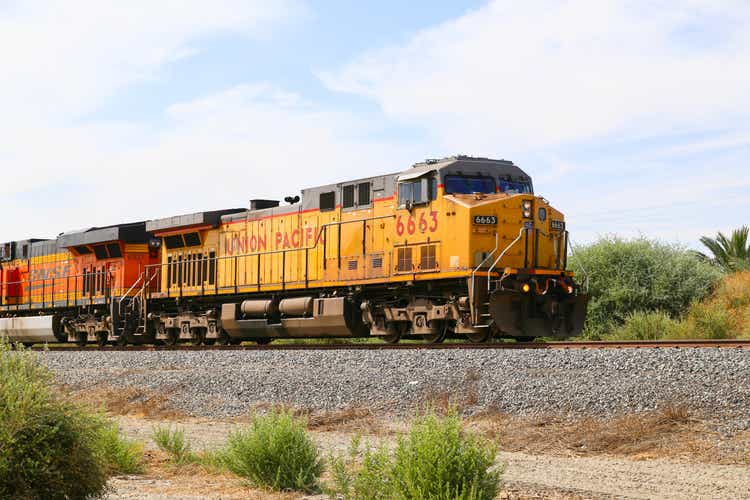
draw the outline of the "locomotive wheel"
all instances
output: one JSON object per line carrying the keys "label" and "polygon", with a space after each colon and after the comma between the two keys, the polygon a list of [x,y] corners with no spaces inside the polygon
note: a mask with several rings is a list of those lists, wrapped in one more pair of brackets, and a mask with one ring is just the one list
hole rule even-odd
{"label": "locomotive wheel", "polygon": [[534,341],[536,337],[532,336],[522,336],[518,337],[515,337],[516,342],[523,343],[533,342]]}
{"label": "locomotive wheel", "polygon": [[228,334],[224,329],[220,329],[218,336],[218,340],[217,341],[219,345],[229,345],[231,341],[231,339]]}
{"label": "locomotive wheel", "polygon": [[480,331],[476,333],[467,333],[466,336],[468,340],[472,343],[482,343],[486,342],[491,338],[492,334],[490,328],[485,328],[484,331]]}
{"label": "locomotive wheel", "polygon": [[190,328],[191,345],[197,346],[201,345],[205,340],[205,334],[201,328]]}
{"label": "locomotive wheel", "polygon": [[397,324],[391,323],[386,326],[388,334],[380,338],[385,342],[389,344],[395,344],[399,342],[402,336],[402,330]]}
{"label": "locomotive wheel", "polygon": [[435,344],[442,343],[448,335],[453,333],[452,329],[446,321],[445,324],[440,327],[438,332],[434,334],[423,336],[424,341],[429,344]]}
{"label": "locomotive wheel", "polygon": [[125,346],[128,344],[128,340],[126,335],[123,331],[123,334],[122,332],[116,341],[118,346]]}
{"label": "locomotive wheel", "polygon": [[82,347],[86,346],[87,342],[88,342],[87,335],[86,333],[77,333],[75,343],[77,346]]}
{"label": "locomotive wheel", "polygon": [[273,340],[272,338],[266,337],[264,338],[260,338],[252,339],[259,345],[266,345],[270,344]]}
{"label": "locomotive wheel", "polygon": [[208,346],[213,345],[216,343],[216,339],[204,339],[203,343]]}
{"label": "locomotive wheel", "polygon": [[106,345],[108,341],[108,333],[105,331],[101,331],[96,333],[96,340],[97,346],[102,347]]}
{"label": "locomotive wheel", "polygon": [[447,333],[447,329],[441,328],[439,332],[434,334],[427,335],[421,336],[425,343],[430,344],[438,344],[443,342],[445,338]]}
{"label": "locomotive wheel", "polygon": [[437,333],[437,334],[422,336],[423,341],[428,344],[438,344],[443,342],[445,338],[445,334],[443,333]]}
{"label": "locomotive wheel", "polygon": [[179,329],[173,328],[168,328],[166,331],[166,337],[164,343],[169,346],[174,346],[178,343],[179,337]]}

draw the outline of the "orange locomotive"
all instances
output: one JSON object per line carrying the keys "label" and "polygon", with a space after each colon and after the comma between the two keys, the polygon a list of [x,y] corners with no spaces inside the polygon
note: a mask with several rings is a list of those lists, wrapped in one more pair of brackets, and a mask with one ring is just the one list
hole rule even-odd
{"label": "orange locomotive", "polygon": [[[254,341],[266,343],[276,338],[377,336],[390,343],[406,337],[437,343],[449,335],[480,342],[499,336],[527,340],[540,336],[568,337],[581,331],[588,299],[567,269],[568,237],[563,215],[542,197],[534,195],[531,178],[512,162],[481,158],[453,157],[420,163],[406,171],[306,189],[283,205],[273,200],[252,200],[250,208],[203,212],[150,221],[140,225],[116,226],[118,234],[97,234],[105,230],[61,235],[56,242],[59,257],[49,258],[57,276],[41,280],[23,279],[17,254],[3,266],[3,300],[0,333],[14,337],[13,322],[26,315],[24,307],[43,312],[59,339],[131,342],[200,343]],[[50,285],[62,286],[65,264],[69,275],[89,276],[81,281],[69,277],[65,287],[49,292]],[[84,287],[92,273],[103,276],[101,284]]]}
{"label": "orange locomotive", "polygon": [[0,334],[23,343],[74,341],[81,344],[92,340],[104,345],[112,337],[112,301],[122,295],[135,283],[147,265],[158,263],[158,241],[151,238],[145,230],[145,222],[63,233],[54,240],[37,239],[6,243],[0,247],[0,315]]}

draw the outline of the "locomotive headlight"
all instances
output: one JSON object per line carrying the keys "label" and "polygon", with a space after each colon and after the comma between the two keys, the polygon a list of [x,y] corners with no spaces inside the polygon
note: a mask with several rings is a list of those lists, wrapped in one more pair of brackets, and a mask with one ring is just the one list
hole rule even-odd
{"label": "locomotive headlight", "polygon": [[523,217],[526,218],[532,218],[532,202],[529,200],[524,200],[522,204],[522,209]]}
{"label": "locomotive headlight", "polygon": [[524,293],[528,293],[530,290],[530,286],[528,283],[524,283],[521,288]]}

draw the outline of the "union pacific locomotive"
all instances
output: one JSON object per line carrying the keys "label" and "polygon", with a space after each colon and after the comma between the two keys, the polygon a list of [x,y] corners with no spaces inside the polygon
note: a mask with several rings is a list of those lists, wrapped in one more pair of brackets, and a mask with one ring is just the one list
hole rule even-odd
{"label": "union pacific locomotive", "polygon": [[227,344],[250,340],[263,344],[279,338],[340,337],[377,337],[392,344],[406,337],[436,343],[451,335],[482,343],[496,336],[526,341],[541,336],[564,338],[581,332],[588,299],[567,269],[568,236],[563,215],[533,191],[532,179],[511,161],[460,156],[418,163],[406,171],[306,189],[282,205],[274,200],[252,199],[250,208],[227,209],[62,233],[56,239],[15,241],[0,246],[0,336],[22,343],[53,342],[140,344],[145,343]]}

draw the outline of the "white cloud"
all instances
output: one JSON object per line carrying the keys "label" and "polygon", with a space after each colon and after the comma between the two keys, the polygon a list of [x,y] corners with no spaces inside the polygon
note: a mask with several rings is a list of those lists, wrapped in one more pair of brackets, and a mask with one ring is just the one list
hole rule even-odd
{"label": "white cloud", "polygon": [[588,241],[603,233],[639,234],[691,241],[717,223],[724,229],[747,222],[748,197],[740,190],[747,187],[747,157],[750,122],[750,3],[744,0],[663,2],[606,0],[532,0],[525,2],[497,0],[448,22],[422,30],[403,43],[366,52],[339,67],[319,74],[329,89],[352,93],[374,101],[393,122],[426,131],[435,149],[511,158],[533,175],[537,190],[566,213],[577,240]]}
{"label": "white cloud", "polygon": [[[257,0],[177,1],[150,2],[143,0],[120,2],[75,0],[36,2],[0,3],[0,63],[4,69],[0,84],[0,167],[4,179],[0,186],[0,209],[3,214],[3,239],[50,235],[69,228],[110,223],[153,215],[151,209],[167,214],[170,203],[196,210],[206,204],[220,206],[246,198],[226,200],[211,190],[210,175],[226,172],[226,167],[238,167],[243,159],[233,158],[214,168],[218,156],[198,166],[198,140],[186,136],[190,116],[171,122],[171,130],[159,130],[151,123],[104,122],[85,118],[123,89],[136,83],[158,79],[165,66],[199,51],[202,39],[227,33],[237,37],[268,37],[278,25],[306,15],[306,5],[300,0],[261,1]],[[210,193],[202,196],[192,193],[200,188],[192,180],[201,181]]]}
{"label": "white cloud", "polygon": [[[270,84],[241,85],[197,99],[172,105],[165,112],[166,125],[159,129],[124,123],[75,128],[36,130],[45,134],[35,138],[46,148],[36,150],[11,182],[0,186],[0,212],[24,215],[3,219],[3,240],[28,237],[29,233],[48,237],[72,228],[154,218],[209,209],[247,206],[247,200],[254,197],[280,199],[304,188],[353,177],[402,170],[417,156],[414,148],[365,139],[372,132],[367,120],[351,114],[329,111]],[[40,198],[32,199],[23,193],[32,188],[31,193],[41,193]],[[29,140],[28,130],[18,134],[20,139]],[[31,148],[31,144],[19,145],[22,149]]]}
{"label": "white cloud", "polygon": [[194,53],[197,49],[189,44],[199,37],[224,33],[246,36],[262,36],[280,22],[304,14],[304,6],[297,0],[266,2],[259,0],[220,0],[209,2],[197,0],[162,1],[132,0],[121,2],[94,0],[70,0],[66,1],[31,1],[0,8],[0,62],[3,68],[3,76],[0,80],[0,109],[4,109],[0,124],[8,125],[10,115],[14,124],[42,120],[60,123],[94,110],[102,101],[128,85],[157,78],[159,69],[169,63]]}
{"label": "white cloud", "polygon": [[460,18],[417,33],[407,43],[365,53],[340,69],[320,74],[331,89],[355,93],[374,99],[391,119],[424,125],[447,147],[486,152],[512,151],[550,146],[611,136],[644,137],[735,123],[750,124],[750,18],[750,3],[745,1],[635,2],[592,0],[518,2],[498,0]]}

